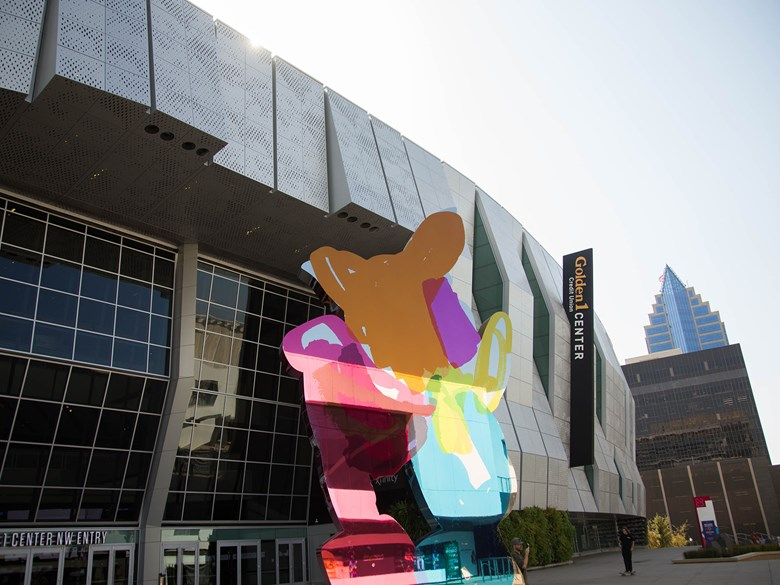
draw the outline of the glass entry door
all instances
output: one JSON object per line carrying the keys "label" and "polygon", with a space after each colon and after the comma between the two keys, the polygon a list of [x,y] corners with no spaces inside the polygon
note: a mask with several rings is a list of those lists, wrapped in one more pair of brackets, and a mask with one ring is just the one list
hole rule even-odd
{"label": "glass entry door", "polygon": [[37,549],[36,550],[14,551],[0,551],[0,584],[5,585],[60,585],[62,581],[62,549]]}
{"label": "glass entry door", "polygon": [[260,585],[258,580],[259,568],[258,542],[220,542],[218,556],[219,560],[218,569],[218,584],[227,585]]}
{"label": "glass entry door", "polygon": [[92,546],[89,552],[89,560],[87,570],[87,585],[128,585],[132,583],[133,573],[133,567],[132,548],[124,546],[108,547],[102,547]]}
{"label": "glass entry door", "polygon": [[306,582],[306,566],[304,554],[304,539],[285,539],[276,541],[276,550],[278,577],[277,583],[280,585],[301,585]]}

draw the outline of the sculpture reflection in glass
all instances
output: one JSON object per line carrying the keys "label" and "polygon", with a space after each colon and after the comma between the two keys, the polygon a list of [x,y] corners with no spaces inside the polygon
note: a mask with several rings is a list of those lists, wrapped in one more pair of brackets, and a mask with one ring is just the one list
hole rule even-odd
{"label": "sculpture reflection in glass", "polygon": [[344,320],[334,315],[318,317],[288,332],[282,346],[290,366],[303,375],[306,410],[321,459],[323,488],[334,522],[340,531],[321,547],[322,561],[330,584],[353,578],[380,577],[383,584],[413,584],[427,579],[414,573],[415,545],[394,518],[379,513],[371,480],[396,473],[411,460],[419,506],[440,529],[496,523],[507,513],[517,487],[499,426],[493,414],[501,400],[508,379],[512,329],[508,314],[497,312],[477,331],[470,308],[460,303],[447,277],[464,248],[465,236],[461,218],[453,212],[440,212],[427,217],[401,252],[365,259],[350,252],[324,247],[314,251],[306,267],[333,302],[343,310]]}

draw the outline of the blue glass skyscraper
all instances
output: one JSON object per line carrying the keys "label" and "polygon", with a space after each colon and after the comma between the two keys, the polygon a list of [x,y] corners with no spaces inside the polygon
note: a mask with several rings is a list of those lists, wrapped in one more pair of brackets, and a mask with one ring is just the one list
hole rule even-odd
{"label": "blue glass skyscraper", "polygon": [[653,311],[649,316],[650,324],[645,327],[646,342],[649,354],[677,348],[686,353],[729,345],[725,327],[717,311],[712,311],[708,302],[702,300],[692,287],[687,287],[667,264],[661,278],[662,286],[660,293],[656,295]]}

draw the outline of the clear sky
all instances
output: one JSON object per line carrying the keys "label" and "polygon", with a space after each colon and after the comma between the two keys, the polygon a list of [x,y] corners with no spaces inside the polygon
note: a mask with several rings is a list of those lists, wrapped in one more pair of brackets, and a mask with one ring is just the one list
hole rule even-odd
{"label": "clear sky", "polygon": [[194,0],[200,7],[370,112],[460,171],[506,208],[555,256],[594,247],[596,307],[620,359],[646,354],[643,330],[666,263],[721,314],[731,343],[741,343],[773,462],[780,463],[780,394],[773,369],[777,363],[780,275],[775,226],[780,217],[780,3],[775,0],[504,0],[334,0],[324,1]]}

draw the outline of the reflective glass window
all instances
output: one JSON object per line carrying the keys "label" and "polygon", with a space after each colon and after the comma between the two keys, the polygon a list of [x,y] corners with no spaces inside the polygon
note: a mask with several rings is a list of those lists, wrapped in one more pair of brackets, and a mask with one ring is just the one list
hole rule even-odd
{"label": "reflective glass window", "polygon": [[145,344],[118,339],[114,340],[114,350],[112,362],[113,366],[125,369],[141,371],[146,371],[148,346]]}
{"label": "reflective glass window", "polygon": [[43,267],[41,275],[41,286],[75,294],[79,293],[79,285],[81,277],[81,267],[77,264],[60,260],[47,256],[43,260]]}
{"label": "reflective glass window", "polygon": [[20,351],[29,351],[32,336],[33,322],[31,321],[18,318],[0,315],[0,346],[8,349]]}
{"label": "reflective glass window", "polygon": [[145,386],[141,408],[142,412],[149,412],[161,414],[165,398],[167,387],[167,383],[163,381],[148,379]]}
{"label": "reflective glass window", "polygon": [[173,261],[167,260],[162,258],[158,255],[155,259],[154,268],[154,283],[169,288],[173,288],[174,284],[174,278],[175,266]]}
{"label": "reflective glass window", "polygon": [[708,314],[708,315],[695,319],[698,326],[703,324],[719,322],[720,319],[718,314]]}
{"label": "reflective glass window", "polygon": [[706,334],[701,336],[701,343],[707,343],[722,339],[723,335],[721,331],[716,333],[712,333]]}
{"label": "reflective glass window", "polygon": [[36,519],[39,521],[62,522],[75,520],[76,516],[76,512],[81,495],[81,490],[56,488],[43,489]]}
{"label": "reflective glass window", "polygon": [[137,410],[140,402],[144,384],[144,378],[113,373],[110,378],[104,405],[109,408],[115,408],[129,410]]}
{"label": "reflective glass window", "polygon": [[157,345],[169,346],[170,342],[171,320],[165,317],[161,317],[154,315],[151,318],[151,324],[149,336],[149,341]]}
{"label": "reflective glass window", "polygon": [[132,450],[148,451],[152,451],[155,445],[157,430],[159,427],[159,417],[155,415],[139,414],[136,425],[135,434],[132,446]]}
{"label": "reflective glass window", "polygon": [[33,318],[35,313],[37,291],[36,287],[27,284],[15,282],[0,278],[0,312],[12,315],[29,318]]}
{"label": "reflective glass window", "polygon": [[37,319],[40,321],[74,327],[76,321],[77,297],[72,295],[41,289],[39,295],[37,313]]}
{"label": "reflective glass window", "polygon": [[37,354],[68,359],[72,357],[73,352],[74,334],[74,329],[61,327],[38,322],[35,326],[32,351]]}
{"label": "reflective glass window", "polygon": [[129,307],[145,311],[150,311],[151,295],[151,285],[121,277],[119,283],[118,304]]}
{"label": "reflective glass window", "polygon": [[91,447],[93,443],[100,413],[99,409],[66,404],[62,407],[57,435],[56,442],[60,444],[69,445],[75,445]]}
{"label": "reflective glass window", "polygon": [[216,486],[216,492],[224,492],[241,493],[243,488],[244,462],[224,461],[219,461]]}
{"label": "reflective glass window", "polygon": [[140,280],[151,282],[153,273],[153,256],[127,247],[123,247],[120,265],[120,273],[125,276]]}
{"label": "reflective glass window", "polygon": [[111,274],[85,267],[82,273],[82,277],[80,293],[82,296],[111,303],[116,303],[117,285],[117,279],[116,275]]}
{"label": "reflective glass window", "polygon": [[118,306],[116,314],[115,335],[122,337],[144,342],[148,340],[149,334],[149,321],[150,317],[148,313],[125,308]]}
{"label": "reflective glass window", "polygon": [[86,362],[105,366],[111,365],[112,338],[107,336],[78,331],[76,337],[74,355],[74,359],[81,362]]}
{"label": "reflective glass window", "polygon": [[40,490],[28,488],[0,487],[0,501],[2,501],[5,514],[0,513],[0,521],[6,521],[10,519],[17,521],[29,521],[33,518],[40,494]]}
{"label": "reflective glass window", "polygon": [[264,299],[262,312],[263,316],[275,320],[284,321],[285,315],[286,299],[282,296],[266,292],[264,296]]}
{"label": "reflective glass window", "polygon": [[31,445],[10,443],[7,449],[5,461],[0,479],[0,483],[10,485],[19,485],[40,486],[43,480],[43,476],[48,462],[51,446],[47,445]]}
{"label": "reflective glass window", "polygon": [[109,374],[102,373],[80,368],[73,368],[69,377],[67,392],[65,399],[66,402],[96,406],[102,406]]}
{"label": "reflective glass window", "polygon": [[22,395],[27,398],[38,398],[56,401],[60,401],[64,393],[69,373],[69,367],[35,360],[30,363],[24,385]]}
{"label": "reflective glass window", "polygon": [[124,477],[128,454],[126,451],[117,451],[111,450],[95,449],[92,454],[90,468],[86,484],[89,487],[103,487],[120,488]]}
{"label": "reflective glass window", "polygon": [[148,372],[151,374],[163,375],[167,374],[167,370],[170,357],[170,352],[166,347],[149,346],[148,359]]}
{"label": "reflective glass window", "polygon": [[129,412],[108,410],[103,410],[102,413],[95,445],[101,447],[120,449],[129,449],[133,434],[137,414]]}
{"label": "reflective glass window", "polygon": [[53,438],[59,415],[60,408],[58,404],[34,400],[21,399],[19,403],[11,439],[17,441],[43,443],[50,443]]}
{"label": "reflective glass window", "polygon": [[111,490],[94,490],[89,489],[84,490],[79,511],[79,520],[84,521],[113,521],[116,511],[119,492]]}
{"label": "reflective glass window", "polygon": [[660,326],[649,327],[645,330],[646,334],[646,335],[650,336],[656,334],[668,331],[668,327],[665,325],[658,325]]}
{"label": "reflective glass window", "polygon": [[137,521],[143,500],[144,495],[144,491],[140,490],[123,490],[121,494],[116,517],[116,521]]}
{"label": "reflective glass window", "polygon": [[152,300],[152,312],[161,315],[167,316],[171,315],[172,296],[173,294],[172,290],[166,289],[157,286],[153,287]]}
{"label": "reflective glass window", "polygon": [[41,263],[41,254],[24,250],[4,244],[0,248],[0,276],[11,279],[38,285]]}
{"label": "reflective glass window", "polygon": [[87,237],[84,255],[84,263],[89,266],[114,273],[118,272],[120,251],[120,247],[116,244],[92,237]]}
{"label": "reflective glass window", "polygon": [[142,489],[145,487],[151,463],[152,453],[147,453],[131,452],[128,461],[124,482],[124,489],[134,489],[132,488]]}
{"label": "reflective glass window", "polygon": [[16,411],[18,401],[16,398],[0,397],[0,440],[7,440],[10,434],[11,428]]}
{"label": "reflective glass window", "polygon": [[37,251],[42,251],[46,227],[44,222],[14,213],[6,213],[3,234],[3,242],[12,245]]}
{"label": "reflective glass window", "polygon": [[0,394],[16,396],[20,394],[21,389],[27,366],[27,360],[4,355],[0,355]]}
{"label": "reflective glass window", "polygon": [[45,252],[50,255],[80,263],[82,260],[84,244],[84,234],[76,232],[53,225],[49,225],[46,236],[46,241]]}
{"label": "reflective glass window", "polygon": [[215,275],[212,282],[211,301],[218,304],[230,307],[235,307],[237,302],[238,286],[238,282],[234,280]]}
{"label": "reflective glass window", "polygon": [[114,331],[114,322],[116,307],[112,304],[82,298],[80,301],[78,319],[78,328],[84,330],[96,332],[108,335],[112,335]]}
{"label": "reflective glass window", "polygon": [[89,464],[90,457],[91,453],[90,449],[84,449],[55,446],[52,451],[46,475],[46,485],[51,486],[79,487],[83,486]]}

